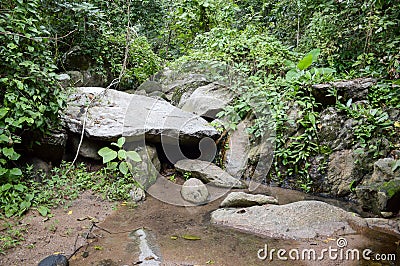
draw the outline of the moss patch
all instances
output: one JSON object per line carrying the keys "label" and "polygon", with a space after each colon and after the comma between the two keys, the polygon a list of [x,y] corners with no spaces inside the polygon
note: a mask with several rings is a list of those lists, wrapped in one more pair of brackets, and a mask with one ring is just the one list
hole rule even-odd
{"label": "moss patch", "polygon": [[400,193],[400,179],[397,179],[393,180],[383,183],[379,188],[380,191],[385,191],[387,194],[389,199],[396,195],[398,193]]}

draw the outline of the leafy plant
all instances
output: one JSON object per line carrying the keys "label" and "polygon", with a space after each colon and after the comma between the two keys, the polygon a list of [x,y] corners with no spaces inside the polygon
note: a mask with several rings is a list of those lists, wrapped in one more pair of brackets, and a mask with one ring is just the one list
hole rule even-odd
{"label": "leafy plant", "polygon": [[[126,140],[125,137],[120,137],[116,143],[110,143],[120,150],[116,151],[108,147],[104,147],[99,150],[98,153],[103,159],[103,164],[107,164],[107,168],[111,170],[119,169],[119,170],[123,175],[127,175],[129,171],[134,169],[133,168],[132,164],[129,160],[140,163],[141,159],[139,155],[136,151],[127,151],[123,149],[123,145],[124,145]],[[113,160],[117,159],[117,161]]]}
{"label": "leafy plant", "polygon": [[20,225],[7,222],[3,224],[4,229],[0,231],[0,254],[4,254],[6,250],[17,246],[21,244],[22,241],[24,241],[24,233],[28,230],[24,227]]}
{"label": "leafy plant", "polygon": [[192,174],[191,172],[184,172],[183,177],[186,181],[187,180],[191,178]]}
{"label": "leafy plant", "polygon": [[54,61],[50,49],[48,31],[43,25],[43,17],[37,11],[40,5],[40,0],[31,1],[3,1],[0,6],[1,11],[0,16],[0,106],[0,184],[8,184],[4,191],[12,189],[9,185],[14,186],[13,180],[22,177],[22,171],[10,162],[20,159],[14,147],[24,140],[28,141],[46,133],[49,129],[57,126],[58,121],[58,111],[64,107],[65,98],[56,82],[56,77]]}

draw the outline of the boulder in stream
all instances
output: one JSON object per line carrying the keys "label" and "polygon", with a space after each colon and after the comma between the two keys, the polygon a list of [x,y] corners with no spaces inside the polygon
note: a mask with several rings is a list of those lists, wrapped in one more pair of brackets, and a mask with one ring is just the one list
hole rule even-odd
{"label": "boulder in stream", "polygon": [[268,237],[290,239],[306,239],[315,238],[319,236],[338,236],[356,233],[352,226],[363,227],[367,226],[365,220],[352,213],[347,212],[340,208],[318,201],[300,201],[284,205],[267,205],[236,209],[228,208],[219,209],[213,212],[211,216],[211,222],[256,234],[262,235]]}
{"label": "boulder in stream", "polygon": [[211,185],[224,188],[244,188],[247,186],[241,181],[233,177],[219,167],[211,163],[206,161],[185,159],[178,161],[175,165],[176,169],[180,172],[184,173],[188,172],[191,173],[191,176],[199,179],[205,183],[209,183]]}

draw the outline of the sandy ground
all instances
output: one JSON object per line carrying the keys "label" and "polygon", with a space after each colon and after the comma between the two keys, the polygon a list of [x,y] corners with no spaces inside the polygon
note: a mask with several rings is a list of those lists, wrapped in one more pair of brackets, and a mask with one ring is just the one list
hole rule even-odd
{"label": "sandy ground", "polygon": [[101,222],[112,213],[112,209],[113,203],[102,200],[100,196],[94,194],[90,191],[86,191],[66,209],[62,207],[52,210],[53,218],[45,219],[36,211],[29,211],[19,223],[19,228],[26,228],[27,230],[24,236],[25,241],[20,246],[6,251],[6,255],[0,255],[0,265],[36,265],[44,258],[55,253],[63,254],[68,257],[78,247],[86,243],[84,236],[89,230],[93,222]]}

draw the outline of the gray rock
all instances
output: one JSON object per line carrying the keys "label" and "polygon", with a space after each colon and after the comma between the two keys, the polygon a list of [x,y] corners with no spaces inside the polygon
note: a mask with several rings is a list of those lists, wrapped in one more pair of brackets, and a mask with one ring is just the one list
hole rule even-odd
{"label": "gray rock", "polygon": [[147,96],[147,94],[145,90],[139,90],[139,89],[135,91],[134,94],[138,95]]}
{"label": "gray rock", "polygon": [[231,133],[228,138],[228,148],[226,151],[226,155],[224,158],[223,164],[225,167],[225,171],[234,177],[238,179],[242,178],[247,166],[251,144],[250,146],[250,137],[246,130],[249,124],[249,121],[245,120],[239,123],[236,130]]}
{"label": "gray rock", "polygon": [[65,73],[62,73],[58,75],[57,74],[56,78],[60,85],[64,88],[66,88],[70,86],[71,84],[71,79],[70,75],[69,75]]}
{"label": "gray rock", "polygon": [[[132,162],[138,172],[135,178],[145,189],[147,189],[156,182],[158,176],[161,168],[161,164],[155,147],[148,145],[144,147],[140,147],[135,149],[141,157],[142,161],[138,163]],[[127,150],[133,150],[127,147],[123,147]]]}
{"label": "gray rock", "polygon": [[67,71],[66,74],[70,76],[69,85],[70,86],[82,86],[84,83],[84,79],[83,74],[79,71]]}
{"label": "gray rock", "polygon": [[235,209],[225,208],[214,211],[211,216],[211,222],[256,234],[268,237],[290,239],[306,239],[315,238],[319,236],[336,236],[356,233],[352,226],[354,225],[358,227],[365,227],[366,223],[363,219],[341,209],[320,201],[301,201],[283,205],[270,205],[256,206],[240,209]]}
{"label": "gray rock", "polygon": [[[108,143],[97,140],[92,140],[84,137],[84,138],[80,147],[79,151],[79,155],[83,157],[95,160],[102,160],[102,158],[98,153],[99,150],[104,147]],[[79,135],[74,135],[70,137],[70,144],[71,144],[70,148],[72,153],[76,154],[79,145],[80,139]]]}
{"label": "gray rock", "polygon": [[257,205],[272,204],[278,204],[278,203],[277,199],[271,196],[264,195],[260,194],[255,195],[242,192],[231,192],[222,202],[219,207],[248,207]]}
{"label": "gray rock", "polygon": [[399,225],[396,220],[392,220],[381,218],[367,218],[365,219],[369,228],[374,229],[384,231],[391,233],[400,234]]}
{"label": "gray rock", "polygon": [[199,74],[194,74],[188,73],[180,77],[173,76],[167,79],[162,83],[163,91],[168,99],[173,105],[177,105],[180,101],[183,94],[189,95],[195,90],[200,87],[212,83],[206,77],[205,75]]}
{"label": "gray rock", "polygon": [[68,266],[69,264],[68,259],[63,255],[51,255],[39,262],[38,266]]}
{"label": "gray rock", "polygon": [[167,100],[166,96],[163,92],[159,91],[156,91],[149,93],[148,96],[153,98]]}
{"label": "gray rock", "polygon": [[144,82],[137,88],[138,91],[143,90],[148,94],[155,92],[162,92],[163,89],[161,84],[158,82],[149,80]]}
{"label": "gray rock", "polygon": [[181,194],[183,199],[192,203],[197,204],[202,204],[206,202],[208,198],[209,194],[207,187],[198,179],[195,178],[191,178],[184,182],[184,183],[181,188]]}
{"label": "gray rock", "polygon": [[326,105],[334,104],[336,99],[332,96],[327,96],[329,93],[329,89],[333,87],[337,89],[338,95],[342,96],[343,101],[346,102],[351,98],[354,101],[362,100],[366,100],[367,98],[369,88],[376,84],[377,80],[370,78],[357,78],[359,79],[350,80],[335,82],[327,84],[317,84],[312,86],[312,92],[317,101],[322,103]]}
{"label": "gray rock", "polygon": [[49,133],[39,140],[40,145],[34,144],[33,147],[33,151],[34,155],[47,161],[51,161],[55,163],[59,163],[62,159],[65,152],[66,147],[68,138],[68,134],[63,130],[58,130],[56,131],[50,131]]}
{"label": "gray rock", "polygon": [[134,185],[130,191],[130,195],[132,200],[137,203],[137,202],[144,201],[146,197],[145,192],[143,189]]}
{"label": "gray rock", "polygon": [[351,192],[351,188],[359,183],[362,177],[362,176],[359,170],[359,166],[355,163],[358,157],[353,150],[343,150],[332,153],[329,158],[328,171],[327,177],[323,180],[322,185],[322,191],[330,194],[336,196],[341,197],[349,195]]}
{"label": "gray rock", "polygon": [[392,167],[396,160],[389,158],[381,159],[375,162],[372,176],[364,178],[361,184],[356,189],[357,197],[363,209],[379,215],[382,212],[392,212],[396,213],[399,211],[400,207],[398,203],[400,199],[400,170],[399,168],[393,171]]}
{"label": "gray rock", "polygon": [[181,110],[169,104],[168,102],[138,95],[134,95],[110,89],[106,92],[104,88],[90,87],[76,88],[76,92],[69,96],[69,100],[68,105],[63,114],[63,119],[67,127],[71,132],[80,134],[85,115],[85,107],[90,100],[97,95],[105,93],[105,95],[94,101],[92,106],[89,110],[88,117],[85,129],[85,134],[88,138],[109,141],[115,141],[122,135],[144,141],[144,137],[148,141],[157,143],[170,141],[175,146],[178,141],[183,144],[187,143],[191,144],[199,142],[200,139],[207,137],[214,139],[218,138],[219,134],[216,129],[209,125],[207,121],[198,116]]}
{"label": "gray rock", "polygon": [[235,178],[230,175],[217,166],[209,162],[197,160],[184,159],[179,161],[175,164],[176,169],[180,172],[184,173],[186,172],[190,172],[192,177],[197,178],[204,182],[204,183],[208,183],[215,186],[225,188],[244,188],[247,186],[238,179]]}
{"label": "gray rock", "polygon": [[[264,182],[266,177],[268,173],[273,160],[274,149],[275,147],[273,143],[267,141],[257,144],[253,144],[250,148],[248,158],[248,164],[244,174],[245,178],[251,178],[251,180],[257,183],[261,183]],[[254,189],[250,187],[250,190]]]}
{"label": "gray rock", "polygon": [[234,93],[227,87],[221,84],[217,83],[210,83],[210,84],[197,88],[188,98],[186,94],[182,95],[179,102],[178,107],[185,111],[191,112],[201,116],[215,119],[217,114],[225,108],[234,98]]}
{"label": "gray rock", "polygon": [[35,181],[38,182],[42,182],[43,178],[49,177],[51,174],[52,167],[52,163],[51,162],[47,162],[39,158],[35,157],[27,157],[29,158],[24,158],[20,161],[25,165],[33,167],[32,168],[32,177],[33,175]]}
{"label": "gray rock", "polygon": [[394,213],[392,212],[381,212],[381,216],[384,218],[390,218],[394,216]]}

